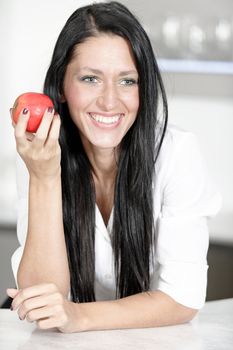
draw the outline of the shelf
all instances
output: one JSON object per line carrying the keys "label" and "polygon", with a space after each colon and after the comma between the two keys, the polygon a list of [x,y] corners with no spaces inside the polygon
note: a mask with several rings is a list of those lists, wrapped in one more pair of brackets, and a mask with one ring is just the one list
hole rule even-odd
{"label": "shelf", "polygon": [[161,58],[157,60],[161,71],[165,72],[188,73],[197,73],[210,74],[214,74],[233,75],[233,62],[229,61],[205,61],[193,60],[171,59],[167,59]]}

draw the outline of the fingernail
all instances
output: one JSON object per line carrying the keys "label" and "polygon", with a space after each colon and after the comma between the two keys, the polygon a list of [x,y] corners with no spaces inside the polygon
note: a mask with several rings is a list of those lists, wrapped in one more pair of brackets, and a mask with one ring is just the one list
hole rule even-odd
{"label": "fingernail", "polygon": [[23,109],[23,113],[25,116],[28,112],[28,109],[26,108]]}
{"label": "fingernail", "polygon": [[51,113],[53,112],[54,108],[52,107],[48,107],[48,112]]}

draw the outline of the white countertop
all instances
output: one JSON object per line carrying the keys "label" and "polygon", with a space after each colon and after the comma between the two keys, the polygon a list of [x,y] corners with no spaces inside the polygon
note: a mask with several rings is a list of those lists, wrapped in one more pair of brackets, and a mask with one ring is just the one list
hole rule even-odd
{"label": "white countertop", "polygon": [[208,302],[193,321],[187,324],[168,327],[137,329],[105,331],[96,331],[80,333],[64,334],[58,332],[54,330],[46,331],[37,329],[35,325],[27,322],[18,320],[17,313],[8,310],[0,309],[0,350],[30,350],[34,349],[39,350],[62,350],[66,349],[73,350],[122,350],[126,349],[141,350],[224,350],[233,350],[233,299],[227,299],[212,302]]}

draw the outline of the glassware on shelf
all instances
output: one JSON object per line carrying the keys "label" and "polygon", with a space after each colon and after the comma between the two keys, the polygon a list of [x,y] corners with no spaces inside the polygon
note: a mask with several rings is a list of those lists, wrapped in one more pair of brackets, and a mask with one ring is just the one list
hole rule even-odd
{"label": "glassware on shelf", "polygon": [[173,16],[168,16],[163,23],[162,28],[162,33],[164,41],[164,44],[169,48],[173,49],[179,47],[180,41],[180,20],[178,16]]}
{"label": "glassware on shelf", "polygon": [[215,38],[216,48],[220,55],[219,59],[226,60],[233,60],[233,20],[225,18],[219,18],[216,22],[214,34],[215,34]]}
{"label": "glassware on shelf", "polygon": [[200,59],[205,59],[208,54],[208,25],[202,18],[191,15],[183,16],[181,23],[181,47],[182,57],[185,59],[193,59],[191,60]]}

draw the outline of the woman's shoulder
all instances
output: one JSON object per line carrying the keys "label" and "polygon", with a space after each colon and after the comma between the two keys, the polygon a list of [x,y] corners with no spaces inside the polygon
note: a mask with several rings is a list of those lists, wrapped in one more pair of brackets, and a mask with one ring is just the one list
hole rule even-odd
{"label": "woman's shoulder", "polygon": [[182,128],[181,127],[174,124],[169,123],[167,126],[164,138],[163,147],[164,145],[164,151],[166,151],[166,148],[170,147],[170,148],[174,149],[179,146],[182,142],[188,138],[196,138],[196,137],[195,133],[189,130]]}
{"label": "woman's shoulder", "polygon": [[189,151],[188,147],[181,148],[183,147],[181,146],[188,146],[188,143],[198,143],[196,134],[193,132],[180,127],[174,124],[169,123],[167,126],[166,130],[161,147],[156,165],[158,169],[165,165],[167,161],[169,163],[177,156],[178,150],[182,149],[182,153],[187,152]]}
{"label": "woman's shoulder", "polygon": [[176,172],[182,174],[188,162],[193,162],[193,167],[197,162],[200,166],[200,162],[202,162],[202,156],[197,135],[193,132],[189,130],[180,127],[174,124],[168,124],[166,130],[158,157],[155,166],[155,177],[162,187],[166,185],[171,177]]}

